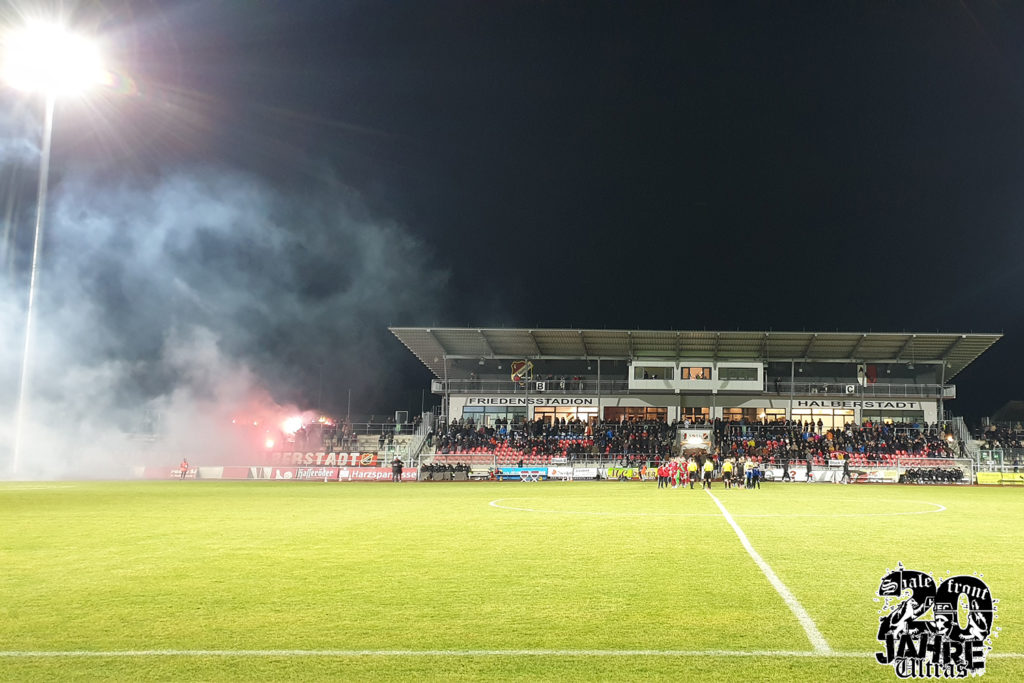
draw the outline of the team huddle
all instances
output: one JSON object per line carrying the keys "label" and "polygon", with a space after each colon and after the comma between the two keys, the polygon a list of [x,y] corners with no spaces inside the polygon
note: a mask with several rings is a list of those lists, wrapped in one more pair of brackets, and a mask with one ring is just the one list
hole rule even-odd
{"label": "team huddle", "polygon": [[[688,484],[692,490],[698,481],[702,487],[710,490],[716,467],[711,458],[703,458],[703,463],[692,457],[688,459],[673,459],[657,467],[658,488],[675,488],[684,487]],[[721,477],[726,488],[743,487],[748,489],[759,488],[763,477],[760,464],[756,460],[750,459],[745,462],[739,458],[726,458],[721,464]]]}

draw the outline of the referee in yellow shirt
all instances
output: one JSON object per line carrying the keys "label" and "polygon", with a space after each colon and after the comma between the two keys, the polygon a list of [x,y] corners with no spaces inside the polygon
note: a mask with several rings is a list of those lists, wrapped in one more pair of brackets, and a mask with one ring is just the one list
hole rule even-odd
{"label": "referee in yellow shirt", "polygon": [[694,487],[694,482],[698,477],[698,470],[697,463],[695,458],[691,458],[687,465],[687,469],[690,482],[691,491]]}

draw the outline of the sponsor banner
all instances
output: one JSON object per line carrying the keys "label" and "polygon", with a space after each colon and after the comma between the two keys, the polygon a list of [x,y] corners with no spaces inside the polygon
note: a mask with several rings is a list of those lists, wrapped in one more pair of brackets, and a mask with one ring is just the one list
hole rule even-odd
{"label": "sponsor banner", "polygon": [[678,431],[679,442],[682,448],[687,449],[699,449],[710,450],[711,446],[711,432],[709,429],[693,428],[686,429],[681,427]]}
{"label": "sponsor banner", "polygon": [[[181,479],[180,467],[147,467],[142,470],[142,477],[148,479]],[[198,468],[192,467],[187,470],[185,479],[197,479]]]}
{"label": "sponsor banner", "polygon": [[547,471],[547,476],[550,478],[557,478],[564,479],[573,477],[574,471],[573,467],[569,466],[555,466],[553,467],[549,467]]}
{"label": "sponsor banner", "polygon": [[339,474],[339,468],[333,467],[301,467],[296,469],[294,478],[298,480],[314,480],[337,481]]}
{"label": "sponsor banner", "polygon": [[226,466],[222,468],[221,478],[226,479],[250,479],[251,470],[250,467],[232,466]]}
{"label": "sponsor banner", "polygon": [[577,467],[573,469],[573,479],[596,479],[598,475],[598,468],[594,467]]}
{"label": "sponsor banner", "polygon": [[[882,469],[874,469],[866,470],[857,468],[851,470],[851,481],[859,483],[898,483],[898,470]],[[812,472],[811,481],[816,482],[838,483],[842,480],[842,467],[825,470],[816,469]],[[770,467],[764,470],[765,478],[780,483],[783,479],[784,470],[780,467]],[[791,480],[795,482],[807,482],[806,467],[791,467],[789,471]]]}
{"label": "sponsor banner", "polygon": [[297,468],[278,468],[270,468],[269,477],[271,479],[294,479]]}
{"label": "sponsor banner", "polygon": [[922,402],[912,401],[863,400],[803,400],[797,399],[794,407],[801,408],[852,408],[875,409],[904,410],[922,410]]}
{"label": "sponsor banner", "polygon": [[648,468],[644,467],[640,468],[632,467],[608,467],[606,471],[606,478],[611,479],[617,479],[624,478],[632,480],[649,480],[657,478],[657,467]]}
{"label": "sponsor banner", "polygon": [[[166,474],[158,478],[182,479],[180,467],[174,467],[167,469],[162,469]],[[186,472],[185,479],[198,479],[198,467],[189,467]],[[148,470],[152,468],[147,468]]]}
{"label": "sponsor banner", "polygon": [[501,479],[532,480],[546,479],[548,475],[548,467],[502,467],[498,469],[498,474]]}
{"label": "sponsor banner", "polygon": [[899,479],[899,474],[897,470],[889,469],[877,469],[859,470],[851,470],[851,478],[853,482],[860,483],[898,483]]}
{"label": "sponsor banner", "polygon": [[522,406],[530,405],[549,406],[587,406],[596,405],[594,398],[572,397],[568,398],[548,397],[469,397],[465,405]]}
{"label": "sponsor banner", "polygon": [[[342,481],[391,481],[393,474],[391,468],[377,467],[357,467],[355,468],[339,468],[337,475],[337,480]],[[414,481],[418,479],[416,468],[404,467],[401,477],[402,481]]]}
{"label": "sponsor banner", "polygon": [[363,453],[355,452],[351,453],[329,452],[275,452],[269,454],[270,463],[275,465],[284,466],[358,467],[375,467],[381,465],[378,453],[373,452]]}
{"label": "sponsor banner", "polygon": [[1024,473],[1016,472],[977,472],[977,480],[979,484],[1011,484],[1024,485]]}
{"label": "sponsor banner", "polygon": [[[807,477],[806,468],[800,467],[789,467],[790,480],[797,482],[807,482]],[[774,481],[782,481],[784,476],[784,470],[780,467],[769,467],[764,470],[765,478]],[[820,479],[814,475],[825,474],[825,471],[812,471],[812,481],[820,481]]]}

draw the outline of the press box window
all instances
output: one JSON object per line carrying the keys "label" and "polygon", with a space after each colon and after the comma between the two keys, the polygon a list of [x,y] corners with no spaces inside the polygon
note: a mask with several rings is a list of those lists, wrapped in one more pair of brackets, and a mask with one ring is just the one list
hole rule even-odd
{"label": "press box window", "polygon": [[670,380],[674,379],[674,368],[670,367],[656,366],[633,366],[634,380]]}
{"label": "press box window", "polygon": [[711,380],[711,367],[681,367],[681,378],[685,380]]}
{"label": "press box window", "polygon": [[719,380],[728,381],[728,380],[745,381],[758,381],[758,368],[732,367],[719,367],[718,372]]}

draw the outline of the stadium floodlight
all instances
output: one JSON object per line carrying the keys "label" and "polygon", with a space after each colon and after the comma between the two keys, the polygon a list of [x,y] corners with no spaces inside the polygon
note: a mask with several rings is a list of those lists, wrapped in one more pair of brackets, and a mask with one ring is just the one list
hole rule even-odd
{"label": "stadium floodlight", "polygon": [[45,95],[45,110],[40,159],[36,214],[18,404],[10,469],[14,478],[18,475],[26,411],[26,401],[29,394],[33,317],[46,204],[55,100],[59,97],[81,94],[90,87],[103,82],[106,76],[97,45],[56,23],[32,23],[8,33],[3,38],[3,63],[0,71],[3,81],[15,89]]}
{"label": "stadium floodlight", "polygon": [[49,97],[79,94],[104,80],[106,73],[103,69],[99,51],[95,43],[56,24],[34,23],[7,34],[4,43],[3,79],[10,86],[23,91],[44,93]]}

